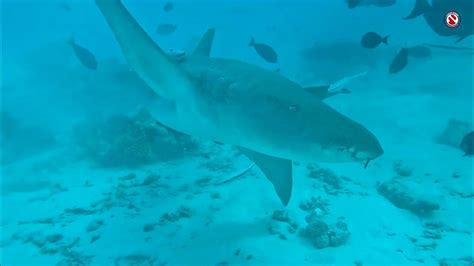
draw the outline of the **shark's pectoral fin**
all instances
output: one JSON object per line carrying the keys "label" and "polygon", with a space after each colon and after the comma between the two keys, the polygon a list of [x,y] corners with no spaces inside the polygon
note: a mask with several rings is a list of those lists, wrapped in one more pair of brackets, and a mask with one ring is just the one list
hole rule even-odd
{"label": "shark's pectoral fin", "polygon": [[206,32],[201,38],[201,39],[193,53],[193,55],[208,56],[210,56],[210,54],[212,47],[215,32],[215,28],[211,28],[206,31]]}
{"label": "shark's pectoral fin", "polygon": [[312,87],[305,87],[304,90],[305,90],[314,96],[321,100],[324,100],[335,95],[340,94],[348,94],[352,92],[346,88],[341,88],[337,90],[331,90],[330,92],[330,86],[314,86]]}
{"label": "shark's pectoral fin", "polygon": [[322,100],[328,97],[329,90],[330,86],[313,86],[311,87],[305,87],[304,90],[310,93],[314,96]]}
{"label": "shark's pectoral fin", "polygon": [[273,185],[282,203],[286,206],[290,199],[292,191],[292,163],[290,160],[278,158],[259,153],[242,147],[238,147],[239,151],[245,155],[256,164],[265,175],[270,181]]}

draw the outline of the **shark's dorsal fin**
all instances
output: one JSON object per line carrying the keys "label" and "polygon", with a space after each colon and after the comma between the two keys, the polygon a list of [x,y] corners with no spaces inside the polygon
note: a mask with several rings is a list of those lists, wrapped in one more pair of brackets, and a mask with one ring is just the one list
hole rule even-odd
{"label": "shark's dorsal fin", "polygon": [[292,188],[292,162],[289,160],[270,156],[253,151],[242,147],[238,147],[239,151],[245,155],[257,165],[267,178],[273,185],[282,203],[286,206],[291,198]]}
{"label": "shark's dorsal fin", "polygon": [[206,32],[201,38],[196,48],[193,53],[193,55],[208,56],[210,56],[210,54],[212,47],[215,32],[215,28],[211,28],[206,31]]}

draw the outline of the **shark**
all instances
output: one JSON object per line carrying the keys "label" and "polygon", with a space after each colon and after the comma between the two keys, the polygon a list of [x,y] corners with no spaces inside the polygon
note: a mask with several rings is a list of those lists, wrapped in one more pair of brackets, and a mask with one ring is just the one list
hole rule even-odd
{"label": "shark", "polygon": [[[414,8],[408,16],[404,18],[405,20],[413,19],[419,16],[423,16],[429,27],[437,34],[443,36],[452,36],[457,38],[456,44],[474,33],[474,15],[473,17],[474,4],[474,0],[432,0],[431,4],[426,0],[416,0]],[[454,28],[447,27],[445,23],[447,13],[453,11],[459,13],[460,19],[459,27]]]}
{"label": "shark", "polygon": [[255,164],[272,184],[282,204],[287,206],[291,198],[293,182],[293,161],[306,162],[370,162],[383,154],[383,150],[377,138],[368,129],[332,108],[298,84],[278,73],[250,64],[233,59],[217,58],[210,56],[215,29],[208,29],[193,52],[178,60],[173,59],[159,47],[139,24],[120,0],[94,0],[112,32],[129,66],[159,97],[160,101],[152,113],[160,123],[177,131],[205,140],[209,140],[235,146]]}

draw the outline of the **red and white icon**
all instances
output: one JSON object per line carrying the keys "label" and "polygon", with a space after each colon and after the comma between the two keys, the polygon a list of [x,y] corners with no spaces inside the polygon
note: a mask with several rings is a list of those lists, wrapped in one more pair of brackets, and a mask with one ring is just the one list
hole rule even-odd
{"label": "red and white icon", "polygon": [[450,11],[452,12],[448,12],[445,17],[445,22],[447,26],[451,28],[455,28],[459,26],[460,21],[460,17],[458,13],[454,11]]}

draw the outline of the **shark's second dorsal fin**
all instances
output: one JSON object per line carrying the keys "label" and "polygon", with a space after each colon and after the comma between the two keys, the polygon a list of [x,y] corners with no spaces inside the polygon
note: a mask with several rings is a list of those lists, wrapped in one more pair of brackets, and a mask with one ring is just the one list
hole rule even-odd
{"label": "shark's second dorsal fin", "polygon": [[212,47],[215,32],[215,28],[211,28],[206,31],[206,32],[201,38],[196,48],[193,53],[193,55],[208,56],[210,56],[210,54]]}
{"label": "shark's second dorsal fin", "polygon": [[281,201],[285,206],[288,205],[289,201],[291,197],[292,189],[292,163],[290,160],[278,158],[259,153],[242,147],[238,147],[239,151],[245,155],[257,165],[267,178],[273,185]]}

